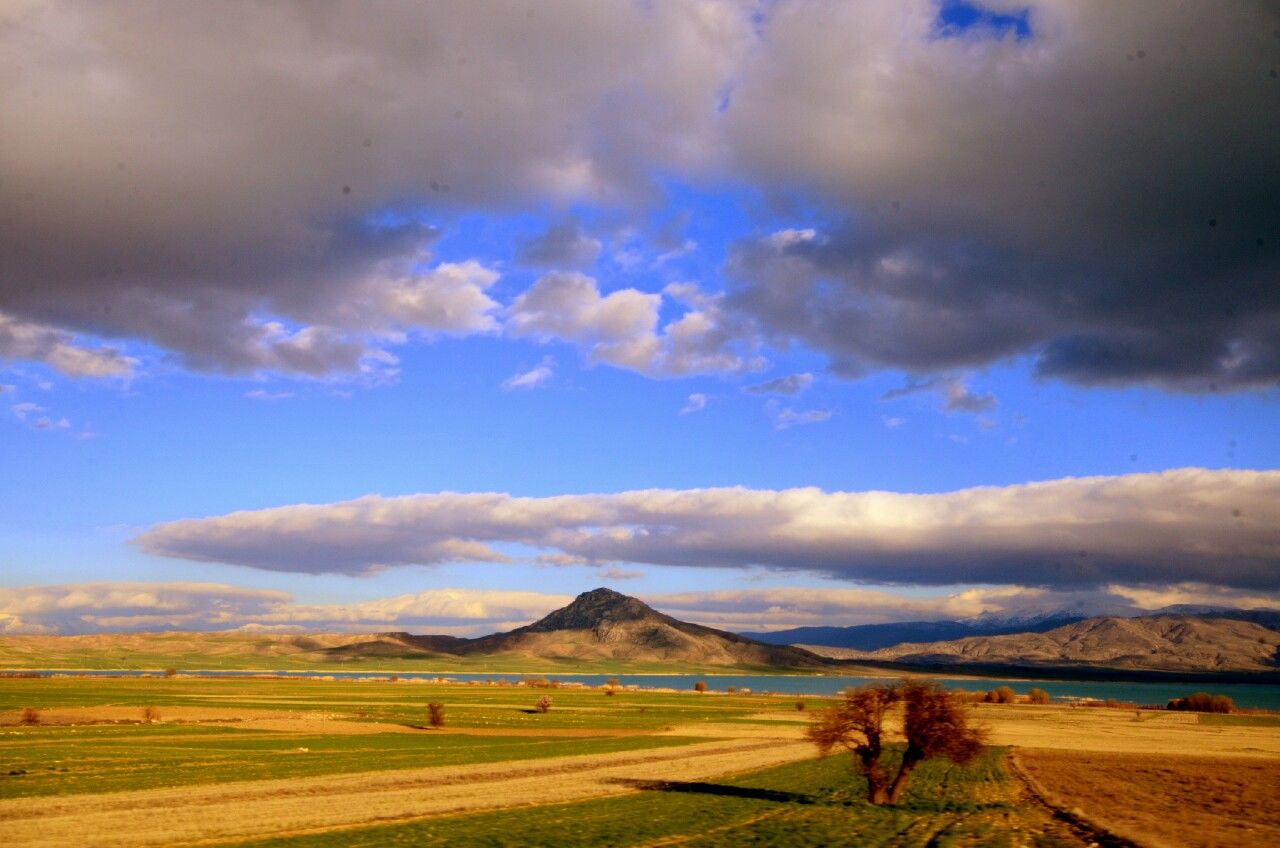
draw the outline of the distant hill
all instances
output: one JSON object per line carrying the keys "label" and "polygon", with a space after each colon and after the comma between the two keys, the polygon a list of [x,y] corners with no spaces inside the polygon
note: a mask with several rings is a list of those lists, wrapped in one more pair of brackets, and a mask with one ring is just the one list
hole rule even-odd
{"label": "distant hill", "polygon": [[1201,615],[1160,615],[1131,618],[1111,617],[1092,618],[1038,633],[970,637],[929,643],[906,643],[870,651],[811,646],[811,650],[836,658],[922,665],[950,665],[1074,667],[1191,672],[1265,672],[1280,669],[1280,632],[1252,621]]}
{"label": "distant hill", "polygon": [[602,587],[579,595],[571,604],[553,612],[535,623],[507,632],[469,640],[453,649],[463,655],[509,655],[588,660],[671,661],[704,665],[739,665],[796,668],[818,668],[829,664],[824,659],[806,650],[785,646],[769,645],[735,634],[678,620],[658,612],[637,599]]}
{"label": "distant hill", "polygon": [[950,620],[898,622],[837,627],[829,626],[809,626],[769,632],[740,632],[742,636],[768,644],[836,647],[867,651],[872,651],[908,642],[942,641],[974,636],[1000,635],[1027,632],[1042,632],[1064,625],[1084,620],[1085,616],[1059,616],[1034,622],[999,620]]}

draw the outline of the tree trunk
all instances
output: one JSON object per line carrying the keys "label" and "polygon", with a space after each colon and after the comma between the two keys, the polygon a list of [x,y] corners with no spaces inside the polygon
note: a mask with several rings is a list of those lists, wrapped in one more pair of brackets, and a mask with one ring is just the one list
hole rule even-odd
{"label": "tree trunk", "polygon": [[910,774],[914,767],[924,758],[918,748],[909,745],[905,752],[899,769],[887,792],[887,802],[892,805],[898,804],[905,789]]}

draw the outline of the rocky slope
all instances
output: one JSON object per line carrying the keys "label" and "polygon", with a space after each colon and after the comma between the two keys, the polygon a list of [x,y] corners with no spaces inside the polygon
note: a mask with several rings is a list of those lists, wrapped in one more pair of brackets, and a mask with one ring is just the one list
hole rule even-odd
{"label": "rocky slope", "polygon": [[811,650],[838,658],[934,665],[980,664],[985,665],[1089,667],[1194,672],[1260,672],[1280,669],[1280,632],[1249,621],[1182,615],[1163,615],[1137,618],[1102,617],[1089,619],[1041,633],[975,637],[928,643],[906,643],[874,651],[860,651],[809,646]]}

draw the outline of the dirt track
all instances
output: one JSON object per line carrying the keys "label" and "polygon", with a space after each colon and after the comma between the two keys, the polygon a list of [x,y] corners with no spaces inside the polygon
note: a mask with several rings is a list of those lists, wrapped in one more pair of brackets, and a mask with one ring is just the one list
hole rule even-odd
{"label": "dirt track", "polygon": [[700,780],[780,764],[814,756],[812,745],[798,741],[731,739],[668,749],[546,759],[516,764],[506,763],[391,771],[301,779],[262,781],[94,795],[28,798],[0,801],[0,828],[8,845],[76,847],[176,845],[315,831],[405,820],[439,814],[571,801],[636,791],[618,780]]}

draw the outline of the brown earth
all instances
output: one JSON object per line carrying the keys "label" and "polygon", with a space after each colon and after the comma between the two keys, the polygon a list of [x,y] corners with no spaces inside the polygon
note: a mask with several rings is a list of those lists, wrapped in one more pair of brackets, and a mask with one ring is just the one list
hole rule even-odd
{"label": "brown earth", "polygon": [[1276,763],[1200,756],[1074,752],[1027,749],[1018,752],[1019,763],[1056,805],[1079,809],[1084,816],[1111,831],[1150,848],[1245,848],[1280,844],[1280,773]]}
{"label": "brown earth", "polygon": [[528,805],[556,803],[637,792],[634,781],[699,780],[764,768],[814,756],[813,746],[803,742],[737,739],[700,743],[671,750],[553,758],[526,764],[497,763],[282,780],[241,782],[217,785],[88,795],[0,800],[0,817],[8,845],[84,848],[119,846],[165,846],[269,836],[410,820],[443,814]]}

